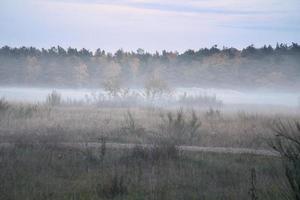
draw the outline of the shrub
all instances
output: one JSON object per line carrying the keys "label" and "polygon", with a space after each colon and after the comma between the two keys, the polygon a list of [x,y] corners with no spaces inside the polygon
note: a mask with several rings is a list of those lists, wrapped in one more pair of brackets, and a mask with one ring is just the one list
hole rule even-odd
{"label": "shrub", "polygon": [[55,91],[51,91],[53,92],[49,94],[46,99],[46,104],[50,105],[51,106],[57,106],[61,105],[62,101],[61,93],[60,95],[57,91],[53,90]]}
{"label": "shrub", "polygon": [[300,200],[300,122],[290,123],[284,123],[281,121],[276,121],[272,129],[276,134],[276,138],[271,144],[274,150],[280,153],[283,163],[286,177],[288,181],[292,194],[293,199]]}
{"label": "shrub", "polygon": [[167,140],[171,140],[172,141],[176,144],[188,143],[192,143],[194,138],[197,136],[197,132],[202,123],[201,122],[193,110],[190,118],[186,117],[181,109],[180,111],[179,109],[174,118],[174,116],[170,111],[167,115],[167,117],[163,116],[162,117],[162,123],[160,126],[160,130],[163,135],[163,136],[167,136]]}
{"label": "shrub", "polygon": [[144,133],[145,133],[145,129],[137,124],[135,119],[130,111],[128,111],[125,117],[125,119],[123,123],[123,127],[121,129],[122,132],[129,135],[130,134],[140,136]]}
{"label": "shrub", "polygon": [[9,108],[9,103],[4,99],[6,98],[1,98],[0,101],[0,121],[1,121],[3,117]]}
{"label": "shrub", "polygon": [[0,100],[0,112],[6,111],[9,107],[9,104],[3,96]]}
{"label": "shrub", "polygon": [[192,96],[187,96],[186,92],[184,95],[180,96],[178,102],[180,105],[187,106],[207,107],[221,107],[223,104],[224,103],[220,100],[215,97],[217,96],[208,96],[204,95]]}
{"label": "shrub", "polygon": [[104,81],[103,84],[104,91],[106,91],[110,97],[117,97],[121,91],[122,90],[121,87],[121,82],[119,78],[115,78],[115,77]]}
{"label": "shrub", "polygon": [[171,92],[171,90],[166,81],[157,75],[154,75],[150,77],[151,78],[147,80],[145,84],[145,95],[148,100],[156,100],[154,99],[160,98],[165,94],[170,94]]}
{"label": "shrub", "polygon": [[205,118],[209,120],[214,120],[214,119],[218,120],[221,119],[222,115],[221,117],[221,111],[219,110],[210,108],[205,114]]}

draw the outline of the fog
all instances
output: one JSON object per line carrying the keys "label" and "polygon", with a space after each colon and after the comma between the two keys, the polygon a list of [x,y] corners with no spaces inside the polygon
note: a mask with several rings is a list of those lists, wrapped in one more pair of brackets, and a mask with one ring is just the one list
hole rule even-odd
{"label": "fog", "polygon": [[210,48],[202,48],[198,50],[187,50],[182,53],[165,51],[153,53],[149,53],[145,50],[139,49],[135,52],[127,52],[121,49],[113,53],[100,49],[93,52],[87,49],[77,49],[72,47],[65,49],[59,46],[46,49],[38,49],[34,47],[26,47],[14,48],[6,46],[0,48],[0,96],[8,101],[34,103],[44,103],[51,93],[55,91],[61,101],[70,105],[82,105],[91,104],[103,107],[125,107],[156,106],[164,108],[177,107],[216,108],[225,107],[229,110],[234,108],[251,110],[254,105],[259,109],[270,110],[276,107],[294,108],[299,107],[300,89],[300,73],[299,69],[300,47],[296,42],[291,44],[278,44],[274,47],[265,45],[261,47],[255,47],[251,45],[240,50],[235,48],[219,48],[216,44]]}
{"label": "fog", "polygon": [[[284,92],[262,92],[244,91],[240,91],[225,89],[217,89],[213,88],[209,89],[192,87],[188,88],[177,88],[173,89],[172,93],[168,95],[161,98],[162,101],[168,99],[177,99],[186,94],[188,97],[205,96],[214,96],[218,99],[222,101],[226,105],[238,104],[251,105],[278,105],[282,106],[295,107],[299,106],[300,97],[300,93]],[[52,91],[56,91],[61,95],[63,100],[68,101],[68,100],[79,101],[85,101],[89,97],[96,95],[103,95],[104,97],[108,97],[107,92],[103,89],[71,89],[51,88],[7,87],[0,87],[0,96],[10,101],[23,102],[29,102],[33,103],[38,102],[44,102],[46,98]],[[144,92],[143,89],[130,89],[129,92],[132,93],[141,94]]]}
{"label": "fog", "polygon": [[209,0],[111,0],[0,0],[0,200],[27,200],[31,199],[60,200],[108,199],[117,200],[247,199],[256,200],[300,200],[300,22],[300,0],[269,0],[263,1]]}

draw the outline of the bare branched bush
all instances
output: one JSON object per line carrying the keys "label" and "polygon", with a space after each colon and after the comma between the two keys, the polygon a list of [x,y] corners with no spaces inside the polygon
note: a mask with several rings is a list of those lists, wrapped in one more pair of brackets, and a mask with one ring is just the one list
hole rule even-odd
{"label": "bare branched bush", "polygon": [[167,94],[171,93],[171,90],[166,81],[158,76],[153,75],[153,76],[148,79],[145,84],[145,94],[146,98],[150,100],[154,100],[161,97],[165,94]]}
{"label": "bare branched bush", "polygon": [[111,92],[106,91],[106,94],[100,93],[94,93],[85,96],[85,103],[99,107],[135,107],[139,105],[141,105],[142,101],[141,95],[138,93],[130,91],[126,88],[122,88],[117,92],[115,92],[112,96]]}
{"label": "bare branched bush", "polygon": [[121,86],[121,82],[119,78],[118,77],[114,77],[104,81],[102,85],[103,85],[104,91],[106,91],[107,92],[109,96],[114,97],[118,96],[122,89]]}
{"label": "bare branched bush", "polygon": [[271,144],[273,149],[280,153],[283,161],[285,172],[286,177],[288,181],[292,194],[293,199],[300,200],[300,122],[296,122],[292,123],[288,122],[285,123],[281,121],[276,121],[271,129],[277,134],[275,140]]}
{"label": "bare branched bush", "polygon": [[210,132],[215,134],[219,132],[218,127],[218,126],[222,120],[223,118],[222,119],[222,114],[220,110],[211,108],[209,110],[205,112],[204,116],[208,123],[210,128]]}
{"label": "bare branched bush", "polygon": [[127,111],[124,122],[123,123],[123,127],[122,125],[121,131],[126,134],[130,134],[140,136],[142,136],[144,132],[145,134],[145,129],[141,126],[137,124],[135,119],[130,111]]}
{"label": "bare branched bush", "polygon": [[5,98],[1,98],[0,101],[0,112],[4,112],[9,108],[9,104],[6,100]]}
{"label": "bare branched bush", "polygon": [[187,106],[207,107],[220,107],[224,104],[223,103],[220,99],[219,101],[216,96],[199,95],[197,96],[187,96],[186,92],[184,95],[180,96],[178,102],[180,105]]}
{"label": "bare branched bush", "polygon": [[217,120],[221,118],[222,117],[221,115],[221,111],[217,109],[210,108],[205,114],[205,118],[209,120],[215,120],[213,119]]}
{"label": "bare branched bush", "polygon": [[175,144],[179,144],[192,143],[196,136],[197,136],[198,130],[201,125],[201,122],[195,112],[193,110],[190,118],[186,117],[181,109],[176,113],[175,117],[171,112],[168,113],[166,117],[165,116],[161,116],[162,120],[162,124],[160,126],[160,130],[162,134],[163,137],[167,137],[167,140],[172,140]]}
{"label": "bare branched bush", "polygon": [[5,114],[8,110],[10,106],[9,107],[9,103],[4,99],[6,98],[1,98],[0,101],[0,121],[1,121]]}
{"label": "bare branched bush", "polygon": [[57,91],[53,90],[55,91],[51,91],[53,92],[49,94],[46,99],[46,104],[52,106],[57,106],[61,105],[62,101],[61,93],[60,95]]}

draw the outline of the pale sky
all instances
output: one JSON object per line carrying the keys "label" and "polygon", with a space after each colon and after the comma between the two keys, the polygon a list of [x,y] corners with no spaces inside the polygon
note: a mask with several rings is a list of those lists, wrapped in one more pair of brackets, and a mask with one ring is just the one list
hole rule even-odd
{"label": "pale sky", "polygon": [[197,49],[214,45],[241,48],[253,44],[258,47],[264,44],[288,43],[295,42],[300,43],[300,0],[163,0],[59,0],[0,0],[0,46],[7,45],[15,47],[24,46],[34,46],[40,48],[46,48],[59,45],[65,48],[69,46],[94,50],[98,48],[113,52],[120,48],[131,51],[141,48],[151,52],[164,50],[177,50],[181,52],[187,49]]}

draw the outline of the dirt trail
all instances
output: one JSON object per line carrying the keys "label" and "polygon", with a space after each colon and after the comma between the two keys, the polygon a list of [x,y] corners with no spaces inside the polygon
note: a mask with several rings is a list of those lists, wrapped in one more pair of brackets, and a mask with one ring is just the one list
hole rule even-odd
{"label": "dirt trail", "polygon": [[[206,152],[215,153],[236,154],[250,154],[254,155],[271,156],[279,156],[279,155],[276,151],[257,149],[243,148],[220,147],[210,147],[190,146],[178,146],[179,151],[194,152]],[[135,147],[150,148],[154,146],[149,144],[148,144],[118,143],[106,143],[106,148],[117,149],[132,149]],[[54,145],[59,145],[67,147],[78,148],[99,148],[101,147],[101,143],[92,142],[84,143],[69,143],[65,142],[63,143],[59,143]],[[0,143],[0,147],[12,147],[16,145],[18,145],[14,143]]]}

